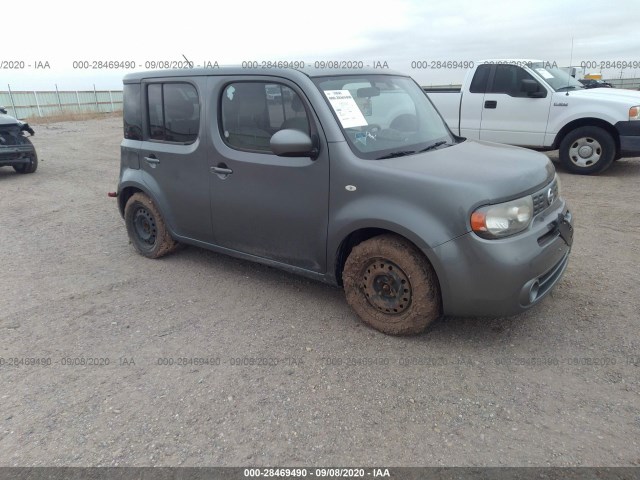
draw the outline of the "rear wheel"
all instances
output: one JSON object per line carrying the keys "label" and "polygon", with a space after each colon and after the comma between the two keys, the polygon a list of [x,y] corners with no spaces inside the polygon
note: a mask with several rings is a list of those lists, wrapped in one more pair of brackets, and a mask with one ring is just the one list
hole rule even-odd
{"label": "rear wheel", "polygon": [[432,322],[441,316],[440,292],[436,275],[431,265],[423,254],[412,244],[401,236],[386,234],[365,241],[354,247],[346,261],[343,273],[343,282],[347,301],[363,322],[382,332],[393,335],[407,335],[420,333]]}
{"label": "rear wheel", "polygon": [[128,200],[125,207],[125,221],[129,237],[135,248],[139,253],[149,258],[158,258],[172,252],[178,247],[178,243],[172,238],[158,209],[149,197],[143,193],[135,193]]}
{"label": "rear wheel", "polygon": [[[18,173],[24,174],[33,173],[37,170],[38,164],[38,159],[36,151],[35,152],[35,148],[29,159],[29,162],[16,165],[13,166],[14,170]],[[25,138],[26,142],[27,142],[31,145],[31,141],[27,138]]]}
{"label": "rear wheel", "polygon": [[559,157],[562,164],[566,169],[573,173],[582,174],[594,174],[602,172],[611,165],[617,152],[615,141],[611,135],[605,130],[599,127],[587,126],[578,128],[568,133],[560,144],[559,153]]}

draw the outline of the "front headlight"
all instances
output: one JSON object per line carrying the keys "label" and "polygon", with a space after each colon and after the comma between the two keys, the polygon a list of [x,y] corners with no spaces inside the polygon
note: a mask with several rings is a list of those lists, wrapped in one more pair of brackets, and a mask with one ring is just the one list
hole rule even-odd
{"label": "front headlight", "polygon": [[640,120],[640,106],[634,106],[629,109],[629,120]]}
{"label": "front headlight", "polygon": [[471,216],[471,228],[475,233],[484,238],[494,239],[509,236],[525,230],[529,225],[531,221],[533,212],[533,204],[531,196],[527,196],[519,199],[503,203],[481,207],[474,211]]}

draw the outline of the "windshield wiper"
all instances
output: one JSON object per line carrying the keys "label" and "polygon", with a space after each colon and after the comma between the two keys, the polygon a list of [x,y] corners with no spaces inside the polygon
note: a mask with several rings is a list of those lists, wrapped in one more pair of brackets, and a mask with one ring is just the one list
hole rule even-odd
{"label": "windshield wiper", "polygon": [[418,153],[424,152],[435,149],[443,145],[448,144],[448,142],[446,141],[438,141],[431,145],[430,145],[423,149],[418,151]]}
{"label": "windshield wiper", "polygon": [[377,160],[394,158],[409,155],[416,153],[417,152],[412,150],[410,151],[400,151],[391,153],[377,158]]}

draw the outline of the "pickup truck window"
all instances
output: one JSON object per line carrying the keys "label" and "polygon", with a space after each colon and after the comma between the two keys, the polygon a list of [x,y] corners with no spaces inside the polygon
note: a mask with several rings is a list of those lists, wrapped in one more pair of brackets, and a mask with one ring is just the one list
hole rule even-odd
{"label": "pickup truck window", "polygon": [[529,73],[519,66],[506,64],[497,64],[495,67],[495,72],[493,81],[488,91],[490,93],[503,93],[515,97],[526,97],[528,96],[527,92],[521,90],[520,86],[523,79],[528,79],[536,81],[538,83]]}
{"label": "pickup truck window", "polygon": [[147,101],[149,125],[149,138],[160,141],[186,143],[192,143],[197,139],[199,128],[199,119],[200,115],[198,95],[194,86],[187,83],[154,83],[147,86]]}
{"label": "pickup truck window", "polygon": [[221,133],[224,140],[228,145],[239,150],[258,151],[264,153],[271,153],[270,144],[271,135],[282,129],[296,129],[309,134],[310,130],[308,117],[303,103],[297,93],[285,85],[275,83],[257,82],[236,82],[226,86],[222,94],[220,111],[222,112]]}
{"label": "pickup truck window", "polygon": [[344,75],[333,77],[319,77],[312,79],[326,99],[353,152],[361,158],[375,159],[413,154],[437,144],[441,147],[454,143],[454,139],[442,119],[425,94],[411,78],[391,75]]}
{"label": "pickup truck window", "polygon": [[470,93],[485,93],[486,91],[490,72],[493,65],[488,64],[483,64],[478,66],[475,73],[470,86]]}

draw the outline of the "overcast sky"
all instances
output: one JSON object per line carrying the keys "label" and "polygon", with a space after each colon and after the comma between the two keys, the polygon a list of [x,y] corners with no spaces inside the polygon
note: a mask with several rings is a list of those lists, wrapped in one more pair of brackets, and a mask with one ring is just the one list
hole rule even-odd
{"label": "overcast sky", "polygon": [[[303,60],[309,64],[324,60],[356,60],[371,65],[375,62],[387,62],[390,68],[409,74],[422,84],[461,83],[466,69],[411,69],[412,61],[469,61],[491,58],[534,58],[569,66],[573,38],[573,66],[588,61],[623,61],[640,63],[639,0],[633,0],[554,0],[521,1],[507,0],[453,0],[430,2],[406,0],[354,2],[330,0],[308,3],[299,1],[279,0],[250,2],[242,0],[202,3],[184,1],[166,2],[144,2],[113,0],[108,2],[52,1],[30,0],[4,9],[2,25],[4,41],[0,56],[0,90],[6,90],[8,83],[13,90],[52,89],[57,84],[59,89],[120,89],[123,70],[73,70],[73,61],[128,60],[136,62],[135,71],[145,70],[145,61],[183,60],[183,55],[196,64],[217,61],[220,65],[239,64],[243,61]],[[621,72],[624,77],[640,77],[640,67]],[[26,64],[23,70],[10,70],[8,63],[17,61]],[[603,72],[605,77],[620,77],[621,71],[609,69]],[[35,69],[36,62],[48,62],[50,69]],[[587,73],[600,72],[598,68],[587,68]]]}

